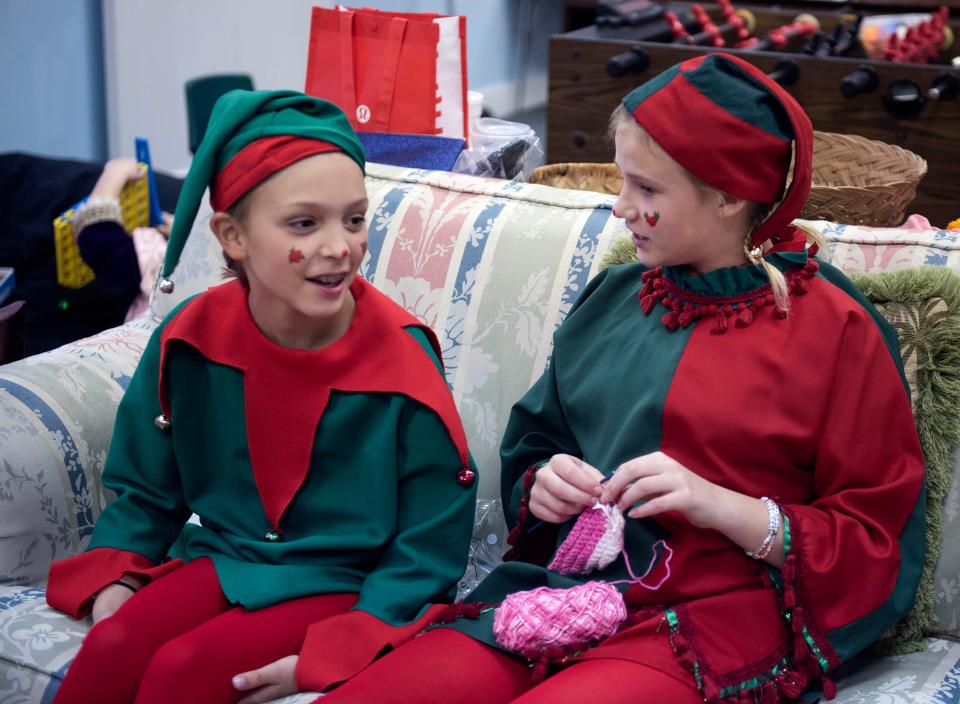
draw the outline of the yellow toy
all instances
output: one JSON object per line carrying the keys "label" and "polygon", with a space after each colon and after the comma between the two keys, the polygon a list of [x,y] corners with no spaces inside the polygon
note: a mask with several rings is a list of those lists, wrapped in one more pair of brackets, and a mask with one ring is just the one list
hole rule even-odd
{"label": "yellow toy", "polygon": [[[87,285],[96,278],[93,270],[82,260],[74,232],[73,223],[77,209],[86,201],[85,197],[54,220],[54,239],[57,269],[57,281],[62,286],[76,289]],[[127,184],[120,193],[121,223],[128,234],[138,227],[146,227],[150,221],[150,205],[147,164],[142,162],[138,165],[145,176]]]}
{"label": "yellow toy", "polygon": [[946,230],[960,230],[960,218],[952,221],[947,225]]}

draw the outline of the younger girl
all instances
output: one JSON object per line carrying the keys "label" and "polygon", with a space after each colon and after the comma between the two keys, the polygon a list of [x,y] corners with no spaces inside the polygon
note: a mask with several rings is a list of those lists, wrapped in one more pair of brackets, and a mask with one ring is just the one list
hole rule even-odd
{"label": "younger girl", "polygon": [[763,73],[733,56],[715,53],[681,63],[628,94],[613,116],[617,161],[625,181],[613,211],[632,231],[640,263],[610,268],[594,278],[556,334],[552,361],[540,380],[514,408],[502,445],[502,489],[512,531],[513,554],[474,591],[456,623],[427,633],[387,656],[323,700],[324,704],[355,702],[616,703],[779,702],[835,692],[830,673],[877,638],[911,607],[920,573],[924,530],[923,463],[893,332],[838,271],[816,259],[802,232],[791,226],[811,188],[811,123],[795,101]]}
{"label": "younger girl", "polygon": [[[342,112],[330,103],[290,91],[233,91],[218,101],[179,200],[163,274],[173,271],[207,186],[215,212],[210,224],[239,279],[211,289],[178,307],[154,333],[122,402],[104,473],[104,484],[118,494],[98,520],[88,551],[52,565],[48,603],[78,618],[92,610],[94,625],[62,685],[56,702],[229,702],[239,700],[252,684],[234,676],[286,657],[285,680],[318,690],[348,678],[431,621],[465,569],[476,489],[463,431],[441,371],[434,335],[356,275],[367,244],[363,149]],[[268,700],[292,688],[269,683],[248,697]],[[303,653],[294,674],[292,654]],[[183,524],[195,512],[200,524]]]}

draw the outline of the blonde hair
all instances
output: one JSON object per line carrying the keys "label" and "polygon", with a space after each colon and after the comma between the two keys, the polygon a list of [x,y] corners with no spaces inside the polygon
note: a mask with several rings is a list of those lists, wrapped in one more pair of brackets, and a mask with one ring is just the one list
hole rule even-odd
{"label": "blonde hair", "polygon": [[[789,291],[786,280],[782,272],[764,258],[762,246],[753,246],[752,239],[755,232],[760,228],[777,204],[749,201],[746,233],[744,238],[743,251],[747,261],[763,270],[770,284],[776,307],[785,313],[789,311]],[[636,129],[648,147],[656,153],[672,158],[629,113],[624,105],[620,102],[611,115],[607,131],[607,138],[613,143],[619,126],[626,124]],[[707,184],[701,179],[680,166],[684,173],[693,184],[707,197],[716,197],[720,203],[731,196]],[[815,245],[822,252],[826,247],[826,241],[818,231],[800,227],[806,233],[806,246]]]}

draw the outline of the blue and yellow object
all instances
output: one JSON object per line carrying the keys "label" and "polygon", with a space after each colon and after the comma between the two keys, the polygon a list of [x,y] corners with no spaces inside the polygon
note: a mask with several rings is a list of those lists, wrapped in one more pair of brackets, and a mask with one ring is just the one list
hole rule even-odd
{"label": "blue and yellow object", "polygon": [[[149,153],[147,139],[136,138],[136,153],[140,168],[145,177],[127,184],[120,193],[121,224],[128,234],[138,227],[154,226],[162,222],[162,215]],[[54,238],[58,284],[68,288],[77,289],[82,288],[94,280],[95,274],[81,257],[74,230],[74,220],[78,209],[88,198],[84,198],[62,213],[54,222]]]}

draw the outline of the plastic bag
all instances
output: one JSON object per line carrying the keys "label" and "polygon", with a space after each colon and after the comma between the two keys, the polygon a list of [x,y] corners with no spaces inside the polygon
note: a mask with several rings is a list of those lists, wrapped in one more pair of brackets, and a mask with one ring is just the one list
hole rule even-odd
{"label": "plastic bag", "polygon": [[539,139],[536,134],[528,125],[491,118],[480,118],[475,124],[470,136],[470,148],[463,151],[454,166],[454,172],[512,180],[526,180],[537,166],[542,164],[544,155]]}
{"label": "plastic bag", "polygon": [[467,569],[459,583],[457,599],[461,600],[471,591],[502,561],[502,557],[507,547],[506,541],[507,531],[499,500],[477,500],[474,529],[469,552]]}

